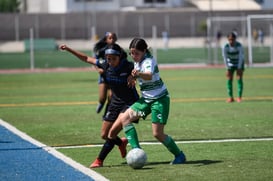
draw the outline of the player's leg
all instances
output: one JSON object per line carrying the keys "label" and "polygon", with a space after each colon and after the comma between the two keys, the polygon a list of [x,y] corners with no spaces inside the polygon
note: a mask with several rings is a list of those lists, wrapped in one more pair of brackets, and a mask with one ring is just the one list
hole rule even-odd
{"label": "player's leg", "polygon": [[[90,168],[102,167],[103,165],[103,163],[108,154],[111,152],[115,145],[118,145],[121,153],[121,157],[122,155],[123,159],[126,155],[126,147],[128,142],[127,139],[122,139],[117,136],[113,139],[108,139],[108,135],[109,131],[113,124],[113,122],[105,121],[103,121],[102,132],[101,130],[102,136],[101,134],[102,138],[106,140],[98,156],[94,162],[90,165]],[[122,127],[122,125],[120,124],[118,129],[117,134],[121,131]]]}
{"label": "player's leg", "polygon": [[241,102],[243,91],[243,69],[239,69],[236,71],[237,75],[237,80],[238,94],[237,102]]}
{"label": "player's leg", "polygon": [[107,98],[107,84],[105,84],[103,79],[100,75],[98,88],[99,90],[98,89],[99,95],[99,101],[96,111],[98,114],[101,111],[104,105]]}
{"label": "player's leg", "polygon": [[105,107],[105,110],[104,115],[106,115],[108,108],[109,104],[110,105],[112,93],[108,85],[106,85],[106,90],[107,88],[106,92],[107,91],[106,95],[107,93],[107,103]]}
{"label": "player's leg", "polygon": [[122,123],[124,132],[128,141],[130,144],[131,148],[140,148],[137,132],[134,125],[133,126],[133,121],[134,121],[140,118],[137,115],[131,108],[128,108],[124,114],[120,117],[119,121]]}
{"label": "player's leg", "polygon": [[[126,155],[126,150],[127,140],[121,140],[118,136],[114,137],[116,138],[110,139],[108,137],[109,132],[120,113],[123,109],[123,105],[119,106],[111,104],[110,104],[107,110],[107,114],[104,115],[104,120],[101,129],[101,137],[106,140],[97,158],[90,166],[91,168],[104,166],[103,165],[103,162],[107,156],[111,151],[114,148],[115,144],[122,147],[122,152],[121,150],[122,156],[123,157],[127,156]],[[122,128],[122,126],[121,124],[117,126],[117,136],[118,134]],[[126,143],[123,142],[126,141]]]}
{"label": "player's leg", "polygon": [[229,98],[228,97],[227,102],[232,102],[234,101],[233,92],[233,79],[234,69],[229,69],[226,71],[227,83],[226,81],[227,90]]}
{"label": "player's leg", "polygon": [[123,113],[120,114],[119,117],[114,124],[110,130],[109,133],[108,137],[112,139],[116,137],[117,133],[117,128],[120,123],[122,124],[126,137],[132,148],[140,148],[137,132],[133,124],[133,122],[136,122],[140,117],[144,117],[145,118],[149,113],[147,110],[145,114],[145,109],[148,107],[144,100],[141,98],[137,101],[129,108]]}
{"label": "player's leg", "polygon": [[128,109],[127,109],[126,113],[121,120],[126,137],[132,148],[140,148],[137,132],[133,124],[133,122],[139,122],[137,121],[141,118],[145,119],[147,115],[148,115],[151,113],[150,104],[146,103],[143,97],[137,101]]}
{"label": "player's leg", "polygon": [[107,135],[109,131],[113,124],[113,122],[107,121],[103,121],[101,129],[101,138],[105,140],[106,140],[98,156],[94,162],[92,164],[91,162],[90,168],[102,167],[103,166],[103,162],[108,154],[109,153],[110,153],[114,146],[114,143],[110,142],[107,138]]}
{"label": "player's leg", "polygon": [[[120,153],[121,153],[121,157],[124,158],[126,156],[127,152],[126,147],[128,143],[128,140],[125,138],[120,138],[117,136],[122,129],[122,125],[118,118],[117,119],[112,126],[108,133],[107,137],[108,137],[108,140],[112,142],[119,147]],[[110,137],[111,136],[108,136],[110,133],[110,130],[113,130],[112,133],[114,136]],[[121,112],[120,114],[122,114]]]}
{"label": "player's leg", "polygon": [[186,158],[184,154],[177,145],[172,138],[172,137],[164,133],[164,128],[168,118],[169,112],[170,100],[169,96],[166,96],[153,103],[151,108],[152,110],[152,126],[153,136],[160,142],[174,155],[175,159],[170,163],[175,164],[180,164],[185,162]]}

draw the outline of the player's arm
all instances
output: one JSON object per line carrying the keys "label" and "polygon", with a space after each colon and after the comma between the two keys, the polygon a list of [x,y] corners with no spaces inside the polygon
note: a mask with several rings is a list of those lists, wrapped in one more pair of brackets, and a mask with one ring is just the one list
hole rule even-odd
{"label": "player's arm", "polygon": [[136,78],[140,78],[144,80],[152,80],[152,75],[153,77],[152,72],[141,72],[135,69],[133,69],[131,75]]}
{"label": "player's arm", "polygon": [[103,69],[96,66],[95,67],[95,68],[99,74],[103,74],[104,72],[104,70]]}
{"label": "player's arm", "polygon": [[83,61],[91,64],[96,65],[96,59],[92,57],[90,57],[83,53],[79,51],[77,51],[63,44],[58,47],[62,50],[65,50],[69,52],[78,58]]}
{"label": "player's arm", "polygon": [[227,48],[224,46],[222,50],[222,54],[223,58],[226,68],[228,68],[228,61],[227,52]]}
{"label": "player's arm", "polygon": [[239,55],[238,59],[239,57],[238,64],[238,69],[242,69],[244,60],[244,51],[243,46],[240,46],[239,51]]}
{"label": "player's arm", "polygon": [[132,76],[138,78],[140,78],[144,80],[152,80],[154,68],[155,67],[153,63],[152,59],[147,59],[143,62],[143,63],[142,67],[143,66],[142,70],[144,71],[140,71],[137,69],[133,69],[131,73]]}

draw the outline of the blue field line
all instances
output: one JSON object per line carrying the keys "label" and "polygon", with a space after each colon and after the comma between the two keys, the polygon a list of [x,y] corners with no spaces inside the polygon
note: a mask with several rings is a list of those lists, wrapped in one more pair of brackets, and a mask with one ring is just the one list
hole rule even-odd
{"label": "blue field line", "polygon": [[45,145],[35,140],[6,122],[0,119],[0,180],[7,181],[76,181],[106,181],[109,180],[91,169],[87,168],[52,148]]}

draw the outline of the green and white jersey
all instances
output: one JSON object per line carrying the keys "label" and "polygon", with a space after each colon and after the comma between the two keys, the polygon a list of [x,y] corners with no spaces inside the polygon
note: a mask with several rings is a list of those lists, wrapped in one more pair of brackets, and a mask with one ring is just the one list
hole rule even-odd
{"label": "green and white jersey", "polygon": [[152,74],[152,79],[150,80],[145,80],[139,77],[138,80],[142,96],[146,100],[144,101],[149,102],[162,97],[166,95],[168,95],[168,91],[164,83],[160,77],[158,66],[156,60],[151,57],[146,57],[140,62],[135,62],[134,68],[140,72],[144,73],[147,72],[151,72]]}
{"label": "green and white jersey", "polygon": [[236,41],[235,44],[235,46],[232,46],[228,43],[223,47],[222,54],[224,61],[225,64],[227,68],[231,68],[232,67],[241,69],[242,67],[243,69],[244,59],[244,54],[243,47],[240,43]]}

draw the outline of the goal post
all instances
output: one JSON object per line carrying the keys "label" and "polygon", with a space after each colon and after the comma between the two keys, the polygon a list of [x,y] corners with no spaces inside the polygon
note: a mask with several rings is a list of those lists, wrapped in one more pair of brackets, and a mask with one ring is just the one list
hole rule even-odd
{"label": "goal post", "polygon": [[265,20],[263,21],[271,20],[270,27],[269,26],[270,41],[271,39],[270,46],[270,63],[273,63],[273,42],[272,38],[273,34],[273,15],[267,14],[263,14],[259,15],[248,15],[247,18],[247,23],[248,41],[248,54],[249,62],[250,66],[253,66],[253,51],[252,46],[253,48],[252,39],[252,21],[255,20]]}
{"label": "goal post", "polygon": [[30,69],[33,70],[34,70],[35,66],[34,51],[34,33],[33,28],[30,28],[29,33],[30,34],[29,37],[30,35],[29,39],[30,45],[29,43],[30,47],[29,46],[30,53]]}
{"label": "goal post", "polygon": [[[223,58],[219,57],[219,52],[221,52],[222,44],[224,43],[216,41],[216,37],[217,31],[221,30],[223,27],[227,27],[228,25],[229,29],[225,28],[225,31],[221,32],[224,35],[232,31],[235,31],[236,27],[238,27],[238,23],[239,23],[241,31],[240,33],[238,32],[243,42],[246,38],[246,17],[244,16],[214,16],[216,17],[211,17],[207,18],[207,31],[208,51],[208,62],[210,62],[214,64],[218,64],[219,63],[219,59]],[[226,41],[224,38],[224,42]]]}
{"label": "goal post", "polygon": [[[211,17],[207,18],[207,29],[208,51],[208,62],[215,64],[221,62],[220,54],[221,54],[220,46],[223,46],[227,41],[223,35],[223,41],[220,43],[216,41],[216,35],[217,31],[223,29],[222,34],[225,35],[230,32],[236,29],[239,34],[239,40],[244,46],[246,51],[245,54],[245,58],[248,62],[249,66],[253,66],[258,63],[268,63],[273,64],[273,15],[267,14],[262,14],[258,15],[238,16],[219,16]],[[262,45],[255,42],[253,35],[253,30],[257,27],[262,28],[264,35],[264,44]]]}

